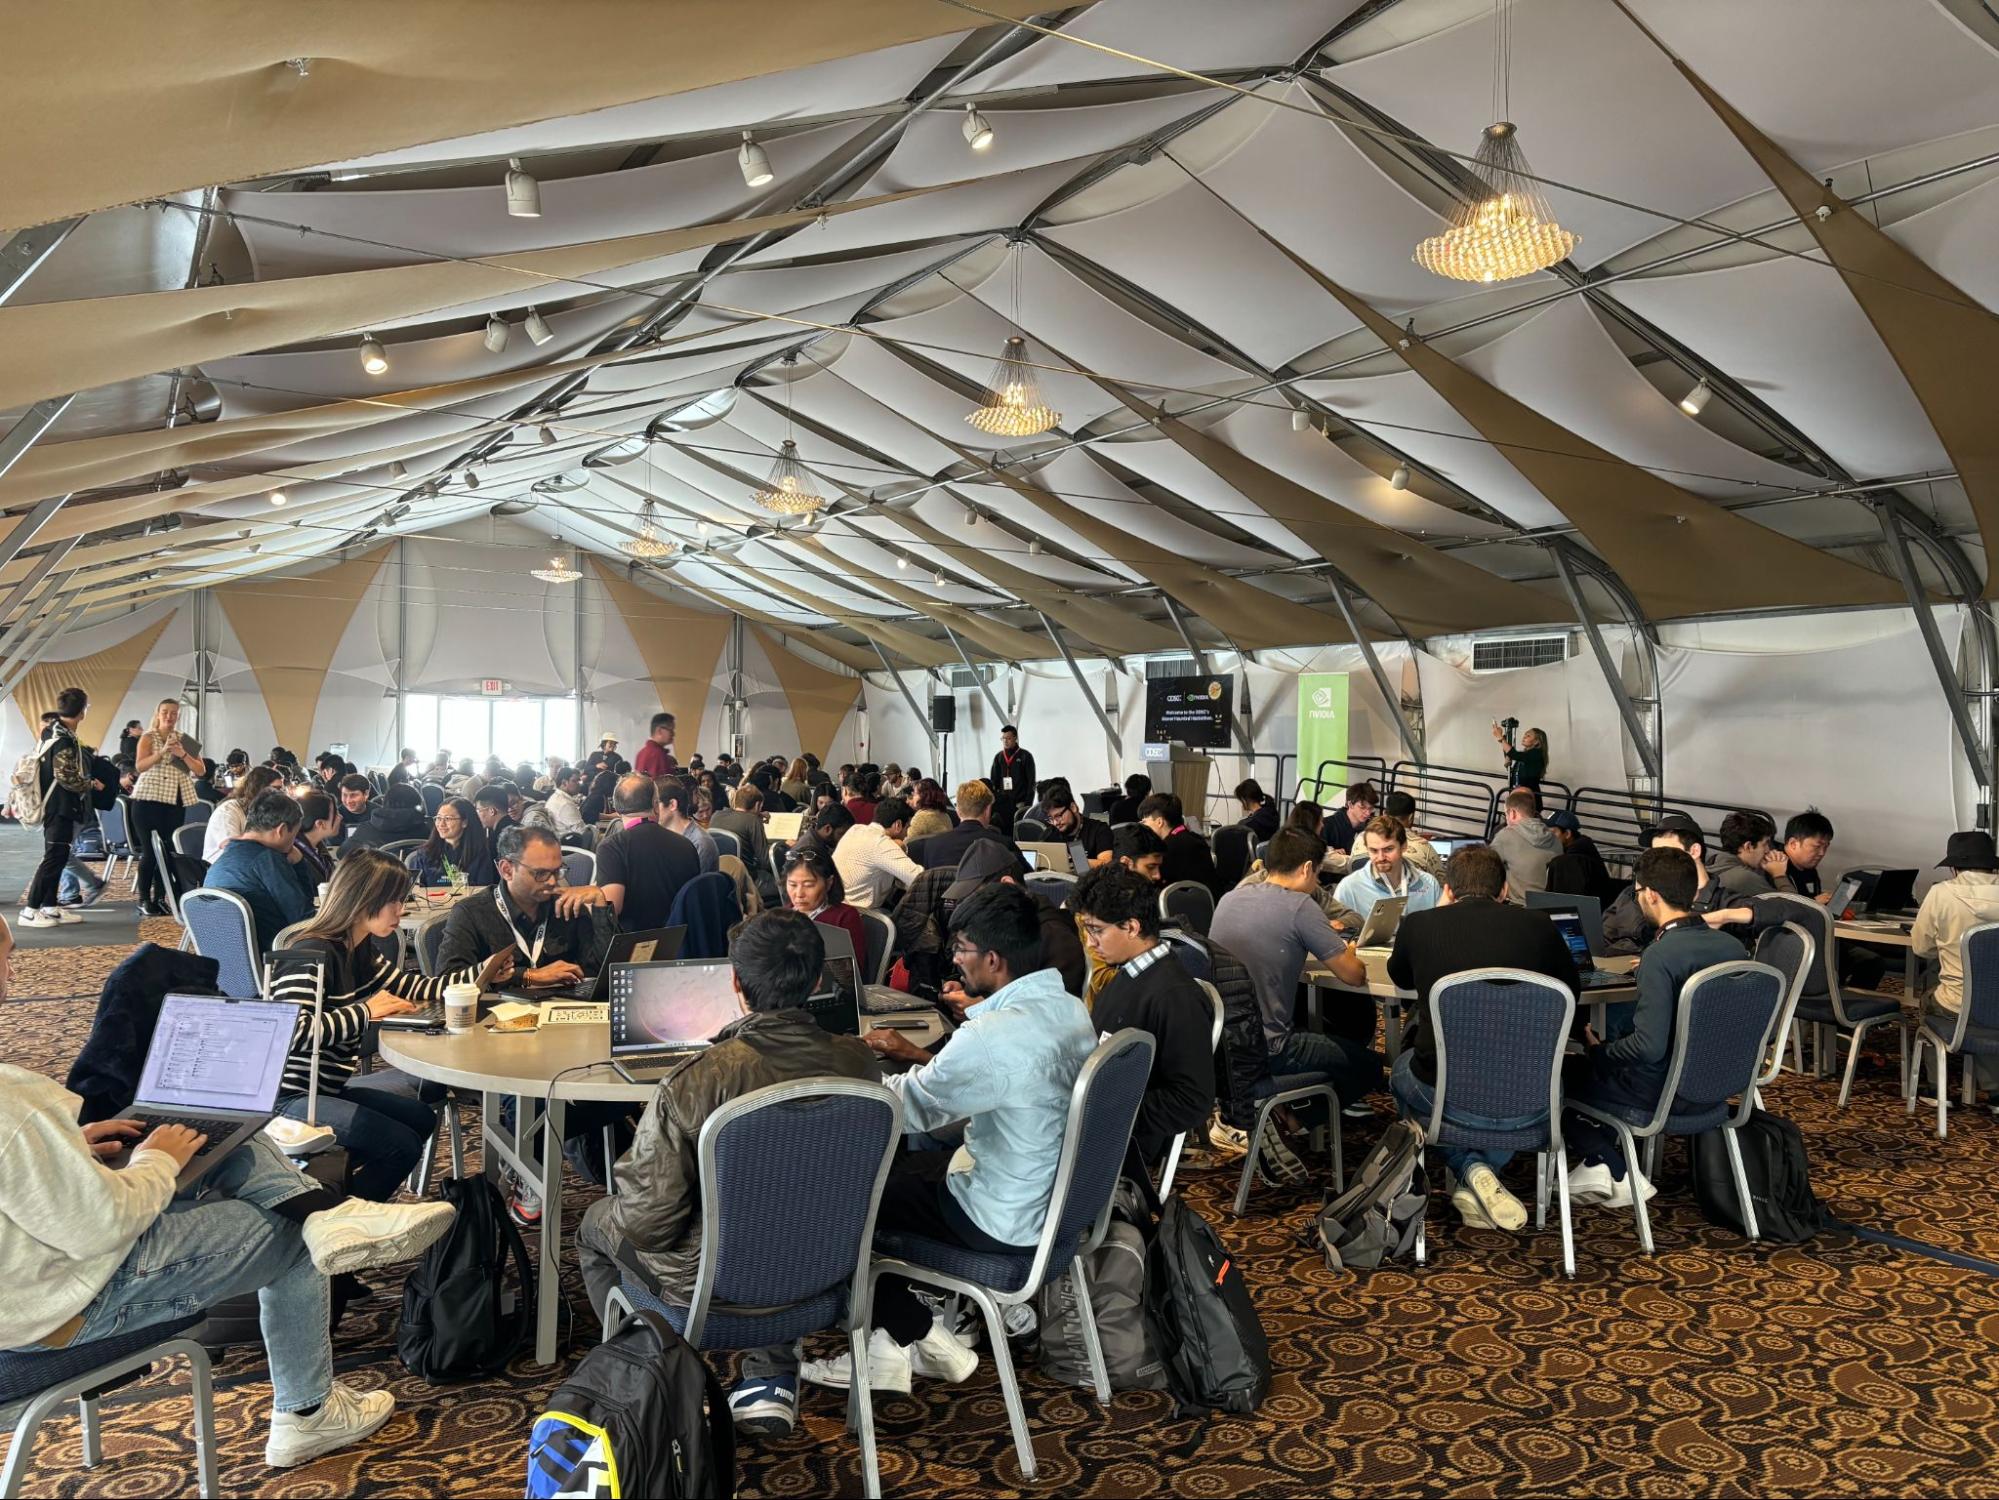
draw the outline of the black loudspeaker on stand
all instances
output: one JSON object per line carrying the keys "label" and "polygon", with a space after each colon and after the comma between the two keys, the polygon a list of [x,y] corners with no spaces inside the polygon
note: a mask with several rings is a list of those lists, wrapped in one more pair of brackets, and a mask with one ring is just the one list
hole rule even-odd
{"label": "black loudspeaker on stand", "polygon": [[940,694],[931,698],[930,719],[930,729],[935,733],[955,733],[956,704],[953,696]]}

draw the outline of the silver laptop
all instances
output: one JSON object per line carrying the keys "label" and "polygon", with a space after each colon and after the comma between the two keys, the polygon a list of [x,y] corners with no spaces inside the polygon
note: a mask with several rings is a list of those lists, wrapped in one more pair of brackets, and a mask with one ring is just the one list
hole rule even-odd
{"label": "silver laptop", "polygon": [[732,966],[728,959],[620,964],[612,968],[609,995],[610,1050],[615,1071],[632,1083],[655,1082],[677,1067],[688,1055],[706,1048],[716,1034],[742,1016],[742,1008],[734,986]]}
{"label": "silver laptop", "polygon": [[196,1181],[273,1118],[300,1010],[297,1004],[170,994],[163,999],[133,1103],[123,1114],[148,1125],[179,1124],[209,1137],[181,1171],[177,1182],[182,1189]]}
{"label": "silver laptop", "polygon": [[764,826],[767,837],[774,840],[795,841],[800,834],[804,815],[801,811],[767,813],[765,817]]}
{"label": "silver laptop", "polygon": [[1387,947],[1403,917],[1408,897],[1382,897],[1374,903],[1355,942],[1357,948]]}
{"label": "silver laptop", "polygon": [[1527,892],[1524,905],[1530,909],[1544,909],[1551,913],[1570,912],[1578,916],[1591,957],[1602,957],[1606,952],[1602,923],[1602,909],[1600,900],[1592,896],[1544,891]]}
{"label": "silver laptop", "polygon": [[1067,874],[1077,873],[1074,868],[1071,848],[1066,842],[1022,842],[1019,847],[1028,860],[1030,870],[1046,870]]}
{"label": "silver laptop", "polygon": [[1827,905],[1827,909],[1833,920],[1838,921],[1854,903],[1863,883],[1859,879],[1847,878],[1842,880],[1834,890]]}

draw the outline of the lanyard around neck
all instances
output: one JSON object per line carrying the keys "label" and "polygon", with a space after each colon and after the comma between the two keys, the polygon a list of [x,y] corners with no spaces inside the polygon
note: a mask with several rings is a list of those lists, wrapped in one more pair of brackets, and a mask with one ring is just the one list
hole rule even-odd
{"label": "lanyard around neck", "polygon": [[517,947],[525,953],[528,961],[526,967],[531,969],[538,967],[547,932],[548,918],[545,910],[535,934],[531,950],[521,941],[519,932],[505,898],[506,894],[504,886],[496,885],[493,891],[495,902]]}

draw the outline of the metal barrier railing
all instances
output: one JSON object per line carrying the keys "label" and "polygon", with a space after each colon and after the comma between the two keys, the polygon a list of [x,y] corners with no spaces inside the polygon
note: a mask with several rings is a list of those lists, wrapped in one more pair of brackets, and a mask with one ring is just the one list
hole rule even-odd
{"label": "metal barrier railing", "polygon": [[1331,805],[1331,793],[1344,792],[1347,787],[1363,781],[1371,782],[1384,792],[1389,789],[1389,764],[1381,757],[1360,756],[1347,759],[1327,759],[1320,762],[1313,776],[1299,778],[1293,801],[1310,800],[1326,805]]}
{"label": "metal barrier railing", "polygon": [[1391,790],[1408,793],[1416,801],[1416,824],[1423,829],[1450,838],[1490,838],[1503,821],[1499,806],[1506,790],[1503,778],[1461,768],[1421,765],[1404,760],[1390,769]]}
{"label": "metal barrier railing", "polygon": [[1575,815],[1582,831],[1592,837],[1608,862],[1629,864],[1642,849],[1643,834],[1667,812],[1679,812],[1693,819],[1703,830],[1708,854],[1720,853],[1718,833],[1722,819],[1736,811],[1762,811],[1781,830],[1786,820],[1742,802],[1726,803],[1669,793],[1589,787],[1577,788],[1568,799],[1567,810]]}

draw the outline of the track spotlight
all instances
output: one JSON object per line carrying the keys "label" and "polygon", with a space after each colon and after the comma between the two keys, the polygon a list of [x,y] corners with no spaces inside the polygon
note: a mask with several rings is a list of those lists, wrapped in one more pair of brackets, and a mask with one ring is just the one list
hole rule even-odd
{"label": "track spotlight", "polygon": [[479,489],[479,479],[476,469],[467,468],[464,474],[464,481],[467,488],[471,490]]}
{"label": "track spotlight", "polygon": [[973,151],[982,152],[990,148],[995,138],[995,133],[990,121],[969,101],[965,106],[962,129],[965,140]]}
{"label": "track spotlight", "polygon": [[273,506],[282,506],[286,504],[288,497],[280,490],[273,490],[268,497],[269,503]]}
{"label": "track spotlight", "polygon": [[1411,478],[1411,471],[1407,463],[1399,463],[1392,472],[1389,481],[1391,488],[1398,491],[1402,491],[1408,488]]}
{"label": "track spotlight", "polygon": [[523,169],[519,158],[510,158],[508,171],[505,178],[506,209],[509,216],[525,218],[539,218],[542,212],[537,180]]}
{"label": "track spotlight", "polygon": [[978,512],[971,506],[966,507],[964,524],[969,528],[975,528],[979,520]]}
{"label": "track spotlight", "polygon": [[509,340],[509,327],[498,315],[490,315],[484,326],[484,343],[487,350],[495,354],[503,353],[507,348]]}
{"label": "track spotlight", "polygon": [[932,581],[934,586],[941,588],[945,582],[945,578],[941,571],[937,571],[933,575]]}
{"label": "track spotlight", "polygon": [[1040,539],[1036,537],[1029,540],[1028,549],[1029,556],[1041,556],[1043,551],[1043,545]]}
{"label": "track spotlight", "polygon": [[1704,376],[1679,402],[1680,407],[1688,416],[1699,416],[1713,393],[1707,380]]}
{"label": "track spotlight", "polygon": [[767,153],[757,142],[752,132],[745,130],[742,134],[742,144],[739,149],[738,158],[739,166],[746,185],[753,188],[767,185],[774,180],[774,175]]}
{"label": "track spotlight", "polygon": [[538,440],[544,446],[555,445],[556,437],[550,426],[542,425],[538,430]]}
{"label": "track spotlight", "polygon": [[1293,432],[1304,432],[1311,429],[1311,415],[1306,409],[1300,408],[1293,411],[1291,417],[1291,424]]}
{"label": "track spotlight", "polygon": [[538,347],[546,344],[554,338],[554,333],[537,308],[530,308],[524,322],[524,330],[533,344]]}
{"label": "track spotlight", "polygon": [[378,375],[387,371],[389,364],[383,347],[371,332],[363,335],[359,348],[359,356],[364,370],[371,375]]}

